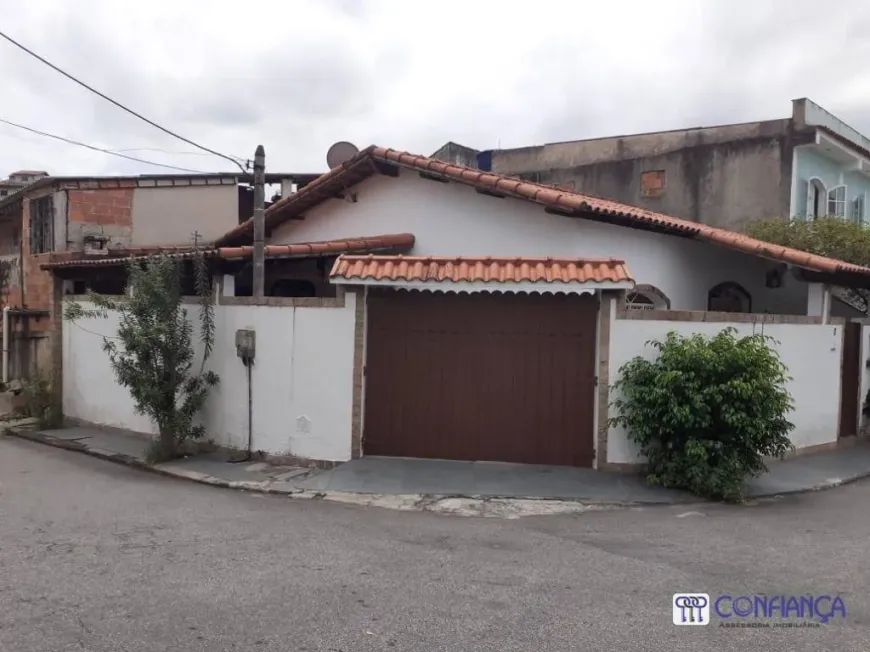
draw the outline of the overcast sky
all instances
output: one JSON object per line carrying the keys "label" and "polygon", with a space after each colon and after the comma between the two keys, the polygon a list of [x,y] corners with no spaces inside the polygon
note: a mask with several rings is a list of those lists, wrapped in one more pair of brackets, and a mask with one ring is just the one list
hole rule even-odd
{"label": "overcast sky", "polygon": [[[831,9],[803,0],[767,0],[756,4],[731,0],[610,0],[606,2],[449,0],[295,0],[247,2],[215,0],[151,0],[137,3],[102,0],[0,0],[0,29],[74,75],[174,131],[219,151],[249,157],[259,142],[266,146],[268,170],[318,172],[326,168],[325,151],[336,140],[350,140],[361,148],[372,143],[428,155],[448,139],[479,148],[512,147],[564,140],[790,116],[792,99],[805,95],[870,136],[870,4],[861,0],[840,1]],[[0,39],[0,118],[109,149],[120,150],[141,158],[202,171],[228,170],[232,165],[216,157],[189,154],[193,148],[158,131],[86,91]],[[167,171],[56,142],[0,124],[0,177],[15,169],[44,169],[54,174],[158,173]]]}

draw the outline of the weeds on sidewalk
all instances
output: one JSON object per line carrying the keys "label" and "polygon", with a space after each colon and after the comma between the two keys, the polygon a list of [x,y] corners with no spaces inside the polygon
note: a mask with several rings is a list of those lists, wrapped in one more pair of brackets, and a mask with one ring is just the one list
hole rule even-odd
{"label": "weeds on sidewalk", "polygon": [[25,414],[30,417],[38,419],[40,429],[47,429],[60,427],[60,411],[57,403],[56,388],[57,384],[54,378],[54,374],[49,374],[38,372],[35,376],[22,382],[22,392],[25,404]]}

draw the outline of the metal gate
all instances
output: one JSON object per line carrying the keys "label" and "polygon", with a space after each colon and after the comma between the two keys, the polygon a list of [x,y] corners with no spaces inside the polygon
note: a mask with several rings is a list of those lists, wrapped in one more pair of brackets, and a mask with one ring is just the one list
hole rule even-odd
{"label": "metal gate", "polygon": [[595,350],[598,299],[590,296],[495,294],[436,294],[427,292],[379,291],[369,294],[364,433],[363,452],[368,455],[591,466],[594,453]]}
{"label": "metal gate", "polygon": [[845,323],[841,371],[841,393],[839,438],[857,435],[859,425],[860,387],[861,364],[860,360],[861,350],[861,325],[855,321]]}

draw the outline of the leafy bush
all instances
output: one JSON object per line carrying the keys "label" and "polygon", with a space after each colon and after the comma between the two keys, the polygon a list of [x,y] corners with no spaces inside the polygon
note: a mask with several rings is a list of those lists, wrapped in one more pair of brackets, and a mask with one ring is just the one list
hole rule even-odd
{"label": "leafy bush", "polygon": [[648,480],[651,484],[688,490],[699,496],[717,499],[740,499],[745,479],[766,471],[764,456],[782,457],[791,447],[788,434],[794,427],[785,417],[793,408],[793,401],[786,389],[787,370],[769,344],[772,338],[759,334],[739,338],[735,328],[727,328],[710,338],[699,334],[685,337],[671,331],[663,341],[655,340],[647,343],[659,351],[658,359],[650,361],[637,356],[620,369],[621,377],[612,387],[622,395],[612,402],[618,413],[609,424],[622,426],[648,459]]}
{"label": "leafy bush", "polygon": [[103,349],[108,356],[118,382],[130,391],[137,412],[149,417],[158,427],[159,437],[148,453],[148,461],[154,463],[178,456],[186,440],[202,438],[205,428],[195,420],[205,403],[210,389],[218,384],[219,376],[205,367],[213,349],[215,340],[214,299],[208,267],[202,252],[197,250],[193,263],[200,307],[198,336],[203,346],[203,354],[198,370],[194,364],[195,354],[193,343],[194,329],[182,304],[182,261],[164,253],[142,261],[131,260],[128,266],[130,291],[128,297],[113,297],[89,293],[88,298],[97,308],[89,310],[76,303],[67,304],[64,318],[73,321],[84,318],[106,317],[109,311],[116,311],[119,317],[118,337],[103,337]]}

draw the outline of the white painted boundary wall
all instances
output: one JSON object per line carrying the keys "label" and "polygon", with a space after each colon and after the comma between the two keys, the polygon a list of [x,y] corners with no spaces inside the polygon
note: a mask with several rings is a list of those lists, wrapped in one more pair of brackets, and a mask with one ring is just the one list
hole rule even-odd
{"label": "white painted boundary wall", "polygon": [[[256,356],[253,371],[253,449],[273,454],[287,454],[311,459],[341,461],[351,458],[351,429],[355,294],[346,293],[344,308],[216,305],[216,345],[209,367],[220,375],[220,384],[211,392],[202,417],[209,439],[220,445],[244,449],[247,445],[248,417],[247,371],[235,352],[236,329],[253,329],[256,333]],[[103,336],[116,336],[117,317],[86,319],[73,323],[63,322],[63,408],[65,416],[97,424],[156,434],[156,428],[146,417],[136,414],[128,390],[118,385],[103,347]],[[187,305],[188,314],[194,321],[198,315],[198,306]]]}
{"label": "white painted boundary wall", "polygon": [[[713,322],[693,322],[615,319],[611,324],[609,372],[611,384],[618,379],[620,366],[639,355],[652,360],[655,356],[654,350],[645,344],[648,340],[664,338],[668,332],[675,331],[682,335],[700,333],[707,336],[713,335],[730,326],[735,327],[739,335],[748,335],[760,331],[774,338],[779,344],[775,347],[793,380],[787,385],[795,403],[795,409],[788,417],[795,427],[790,436],[796,449],[836,441],[838,435],[840,398],[843,325],[783,324],[760,324]],[[638,456],[637,446],[629,440],[624,428],[612,428],[609,433],[607,453],[607,461],[613,463],[634,463],[644,461]],[[619,395],[611,392],[610,401]],[[610,407],[610,416],[615,416],[615,410]]]}

